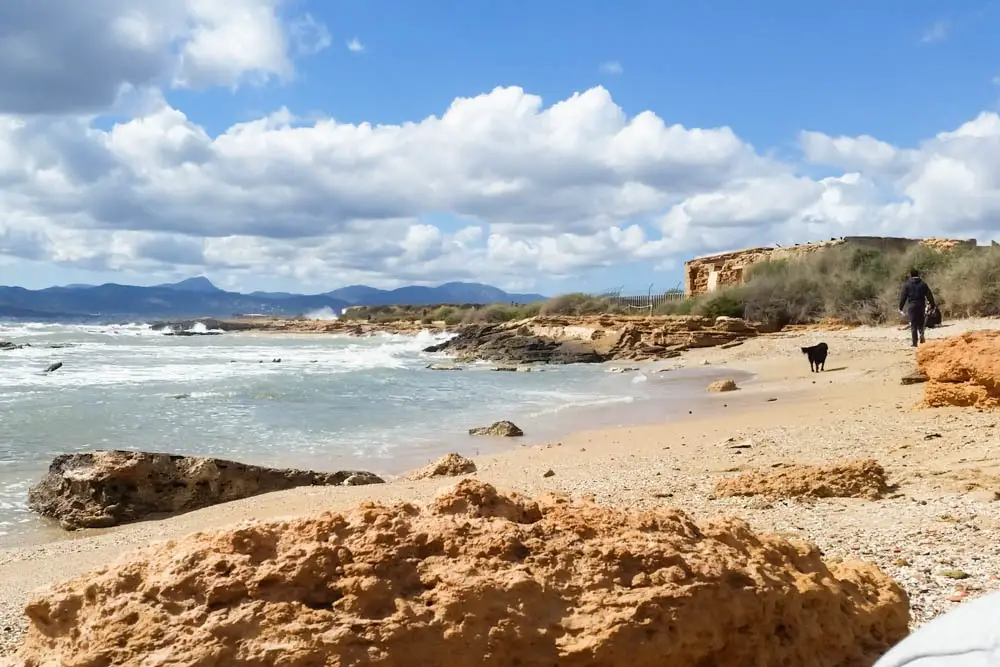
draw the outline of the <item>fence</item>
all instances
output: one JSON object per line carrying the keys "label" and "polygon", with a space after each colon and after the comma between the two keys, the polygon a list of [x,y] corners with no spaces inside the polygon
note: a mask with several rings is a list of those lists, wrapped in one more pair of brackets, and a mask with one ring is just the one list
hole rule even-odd
{"label": "fence", "polygon": [[611,292],[595,295],[594,296],[607,300],[611,304],[619,306],[623,306],[632,309],[647,309],[651,311],[668,302],[684,301],[686,297],[684,292],[680,290],[669,290],[661,293],[649,293],[645,295],[627,296],[621,295],[620,292]]}

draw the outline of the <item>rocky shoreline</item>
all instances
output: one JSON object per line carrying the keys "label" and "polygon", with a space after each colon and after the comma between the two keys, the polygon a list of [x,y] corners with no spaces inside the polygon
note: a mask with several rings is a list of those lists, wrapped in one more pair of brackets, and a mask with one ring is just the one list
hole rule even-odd
{"label": "rocky shoreline", "polygon": [[738,318],[685,316],[644,317],[594,316],[590,317],[538,317],[516,322],[465,327],[454,337],[443,343],[425,348],[426,352],[445,352],[460,361],[482,360],[514,364],[527,363],[598,363],[617,360],[650,361],[676,357],[687,350],[720,346],[733,346],[762,333],[761,328]]}
{"label": "rocky shoreline", "polygon": [[222,332],[294,333],[303,334],[337,334],[355,336],[369,336],[382,333],[412,335],[426,330],[456,334],[449,341],[426,348],[426,352],[447,354],[459,361],[487,360],[511,364],[556,363],[598,363],[615,360],[644,361],[673,358],[687,350],[720,346],[734,346],[749,338],[774,331],[737,318],[689,316],[602,316],[540,316],[506,323],[447,326],[442,322],[428,324],[411,321],[380,323],[351,320],[246,319],[238,320],[205,319],[152,323],[153,330],[175,335],[198,335],[192,330],[202,324],[205,333]]}

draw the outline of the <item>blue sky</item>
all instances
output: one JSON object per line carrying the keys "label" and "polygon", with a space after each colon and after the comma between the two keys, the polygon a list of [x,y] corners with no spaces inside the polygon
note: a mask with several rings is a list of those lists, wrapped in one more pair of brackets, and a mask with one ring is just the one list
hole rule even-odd
{"label": "blue sky", "polygon": [[[817,179],[859,170],[886,192],[905,192],[905,184],[920,179],[916,170],[891,182],[885,174],[863,172],[862,165],[825,164],[804,158],[799,133],[809,129],[830,137],[871,135],[894,149],[919,148],[924,142],[998,108],[1000,64],[1000,4],[993,2],[915,0],[905,3],[720,2],[627,1],[614,3],[525,2],[520,0],[417,3],[381,0],[298,1],[277,7],[288,25],[307,14],[329,33],[327,48],[294,59],[295,79],[256,85],[214,85],[195,90],[160,84],[164,100],[213,137],[233,126],[285,108],[304,119],[330,117],[341,123],[401,124],[441,115],[455,98],[483,95],[498,87],[516,86],[542,98],[545,107],[602,85],[628,117],[651,110],[668,125],[678,123],[688,128],[729,128],[762,159],[777,159],[791,174]],[[645,291],[650,282],[664,288],[678,284],[684,253],[727,248],[731,227],[722,226],[667,254],[639,250],[613,266],[581,265],[562,276],[555,270],[522,271],[516,267],[506,273],[512,286],[551,292],[624,286],[630,291]],[[163,272],[146,277],[139,263],[102,266],[39,256],[38,261],[12,256],[0,265],[0,282],[34,285],[71,282],[163,282]],[[314,279],[247,271],[232,279],[225,269],[206,265],[205,274],[232,287],[312,291],[355,276],[342,272]],[[469,216],[459,211],[416,209],[411,216],[450,235],[469,224]],[[659,217],[686,198],[706,191],[667,195],[668,205],[614,222],[620,226],[635,224],[654,241]],[[770,221],[761,230],[761,244],[826,230]],[[991,211],[967,228],[975,233],[997,228]],[[927,232],[926,225],[910,232],[905,222],[879,223],[901,234]],[[99,111],[93,125],[104,130],[127,119],[102,117]],[[440,267],[429,279],[472,278]],[[871,203],[871,215],[883,220],[888,201]],[[834,230],[864,231],[865,223],[854,220],[852,229],[830,223]],[[732,234],[733,243],[746,242],[747,234]],[[200,271],[187,266],[173,277]],[[728,183],[712,191],[731,192]],[[488,283],[499,269],[481,278]]]}

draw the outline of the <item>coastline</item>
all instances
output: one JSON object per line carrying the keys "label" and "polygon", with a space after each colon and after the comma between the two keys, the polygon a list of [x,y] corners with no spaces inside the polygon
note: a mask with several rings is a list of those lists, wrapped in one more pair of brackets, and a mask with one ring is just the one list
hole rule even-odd
{"label": "coastline", "polygon": [[[855,329],[837,332],[809,330],[757,337],[730,349],[712,348],[685,352],[681,360],[690,367],[708,360],[709,366],[750,373],[755,377],[738,392],[706,397],[708,409],[667,422],[574,432],[553,442],[513,448],[498,454],[474,456],[479,478],[503,488],[533,494],[550,490],[593,496],[598,503],[650,507],[676,507],[699,517],[734,515],[748,520],[755,529],[800,535],[834,557],[854,556],[873,561],[904,585],[912,599],[916,624],[957,603],[948,600],[957,583],[935,575],[943,560],[971,575],[963,584],[975,595],[999,588],[1000,558],[995,545],[1000,534],[1000,507],[954,487],[947,476],[963,471],[988,471],[983,461],[999,441],[992,416],[960,410],[913,410],[921,395],[921,386],[901,386],[898,379],[914,365],[902,333],[893,329]],[[13,647],[21,630],[21,610],[34,588],[97,568],[142,545],[249,519],[276,519],[344,508],[362,501],[425,501],[457,480],[440,478],[416,482],[400,480],[372,487],[309,487],[264,495],[167,519],[71,535],[48,544],[0,549],[0,656]],[[707,499],[716,479],[741,469],[762,468],[778,463],[815,463],[869,456],[876,458],[900,486],[897,496],[879,502],[877,513],[870,502],[855,500],[761,503],[759,499]],[[826,374],[811,374],[797,347],[820,340],[831,343],[831,355]],[[946,337],[970,328],[999,328],[1000,322],[978,319],[935,330],[932,337]],[[724,444],[730,437],[753,441],[749,449],[731,449]]]}

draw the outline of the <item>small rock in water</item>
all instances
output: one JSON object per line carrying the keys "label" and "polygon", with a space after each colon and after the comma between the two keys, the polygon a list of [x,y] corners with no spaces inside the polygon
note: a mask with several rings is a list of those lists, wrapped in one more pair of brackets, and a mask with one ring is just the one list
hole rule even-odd
{"label": "small rock in water", "polygon": [[482,436],[518,437],[525,435],[519,427],[507,420],[495,422],[495,423],[487,427],[480,427],[469,429],[469,435]]}
{"label": "small rock in water", "polygon": [[47,367],[43,372],[47,374],[55,371],[59,369],[63,366],[63,362],[56,362]]}
{"label": "small rock in water", "polygon": [[179,400],[184,399],[190,398],[191,395],[188,393],[184,393],[180,394],[172,395],[171,398]]}
{"label": "small rock in water", "polygon": [[708,391],[713,392],[729,392],[738,390],[739,388],[734,380],[730,379],[723,380],[717,381],[708,386]]}

